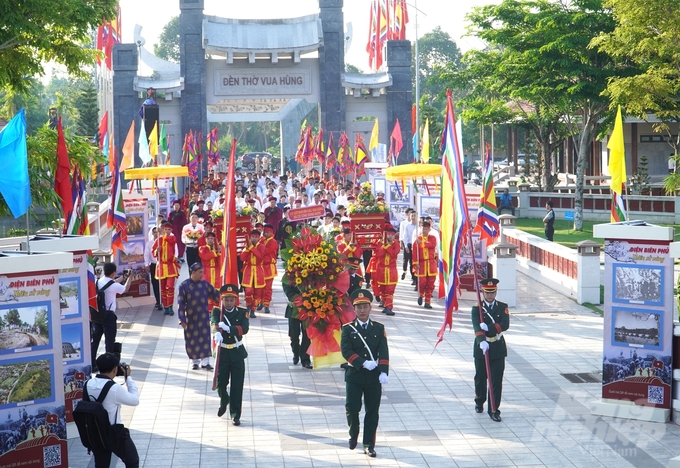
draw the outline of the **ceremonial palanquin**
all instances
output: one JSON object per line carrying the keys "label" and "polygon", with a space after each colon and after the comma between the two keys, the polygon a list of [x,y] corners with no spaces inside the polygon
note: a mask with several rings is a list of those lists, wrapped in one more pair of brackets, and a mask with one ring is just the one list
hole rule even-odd
{"label": "ceremonial palanquin", "polygon": [[389,210],[383,202],[377,201],[373,195],[371,184],[367,182],[361,185],[361,190],[357,198],[356,202],[349,205],[349,212],[351,224],[351,228],[357,244],[364,250],[374,248],[374,243],[382,238],[386,222],[389,223]]}
{"label": "ceremonial palanquin", "polygon": [[292,300],[294,318],[301,320],[305,325],[311,344],[308,352],[314,359],[314,368],[325,367],[343,362],[339,345],[341,325],[354,319],[355,315],[346,294],[349,284],[349,275],[345,269],[346,259],[339,254],[333,241],[324,239],[314,228],[304,227],[290,239],[286,241],[286,247],[279,252],[284,261],[285,271],[282,281],[286,284],[297,286],[301,294]]}

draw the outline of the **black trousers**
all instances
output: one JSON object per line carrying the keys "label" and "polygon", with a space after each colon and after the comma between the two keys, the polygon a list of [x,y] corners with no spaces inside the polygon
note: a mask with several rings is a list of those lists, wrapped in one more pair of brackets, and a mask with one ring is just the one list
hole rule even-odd
{"label": "black trousers", "polygon": [[[217,388],[218,395],[220,398],[220,406],[225,407],[229,404],[230,416],[233,419],[240,419],[242,411],[242,398],[244,385],[245,371],[245,360],[230,361],[226,359],[220,359],[218,367]],[[231,385],[228,391],[227,387],[231,380]],[[219,350],[221,352],[227,350]]]}
{"label": "black trousers", "polygon": [[412,280],[414,277],[412,269],[413,268],[412,261],[412,244],[406,244],[406,247],[403,251],[403,272],[409,272]]}
{"label": "black trousers", "polygon": [[363,251],[362,258],[363,256],[364,272],[365,272],[364,279],[367,284],[370,284],[371,280],[371,273],[366,272],[369,263],[373,255],[372,249],[371,251],[367,249]]}
{"label": "black trousers", "polygon": [[[486,366],[484,358],[474,358],[475,370],[474,382],[475,386],[475,405],[482,406],[487,399],[490,401],[490,395],[488,395],[488,388]],[[502,386],[505,364],[505,358],[499,358],[495,359],[490,359],[490,368],[495,406],[498,413],[500,413],[499,407],[501,403],[502,390]],[[490,415],[492,411],[490,403],[487,411]]]}
{"label": "black trousers", "polygon": [[161,304],[159,284],[159,280],[155,276],[156,268],[158,263],[150,263],[150,272],[152,288],[155,299],[157,305]]}
{"label": "black trousers", "polygon": [[306,330],[301,320],[290,318],[288,320],[288,332],[290,339],[293,356],[300,359],[303,364],[310,362],[310,357],[307,352],[310,345],[310,341],[307,335]]}
{"label": "black trousers", "polygon": [[196,246],[187,246],[186,249],[186,258],[187,264],[189,267],[195,263],[200,261],[200,259],[198,253],[198,247]]}
{"label": "black trousers", "polygon": [[381,383],[370,383],[346,382],[346,416],[349,428],[349,434],[351,439],[358,439],[360,428],[359,414],[362,406],[362,395],[365,405],[365,415],[364,420],[363,443],[364,447],[369,448],[374,448],[379,418],[379,410],[382,391]]}
{"label": "black trousers", "polygon": [[544,231],[545,235],[547,240],[552,241],[553,241],[554,230],[554,226],[550,225],[546,225]]}
{"label": "black trousers", "polygon": [[105,340],[105,348],[106,352],[113,352],[117,329],[117,315],[113,312],[109,311],[103,323],[90,322],[91,332],[91,344],[92,364],[94,367],[97,355],[96,354],[103,334]]}
{"label": "black trousers", "polygon": [[[139,468],[139,456],[135,444],[128,436],[124,441],[123,440],[113,452],[108,451],[100,452],[94,452],[95,468],[109,468],[110,466],[112,453],[119,457],[124,463],[126,468]],[[123,432],[128,433],[127,428]]]}

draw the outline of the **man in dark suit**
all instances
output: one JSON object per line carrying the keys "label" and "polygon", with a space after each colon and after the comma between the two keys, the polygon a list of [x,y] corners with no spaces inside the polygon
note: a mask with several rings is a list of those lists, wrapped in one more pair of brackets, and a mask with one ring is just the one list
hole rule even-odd
{"label": "man in dark suit", "polygon": [[347,292],[348,296],[351,296],[352,293],[360,288],[363,281],[363,276],[358,273],[360,268],[361,259],[356,257],[349,257],[347,263],[347,268],[349,273],[350,279],[350,285]]}
{"label": "man in dark suit", "polygon": [[[245,360],[248,355],[243,343],[243,336],[249,332],[249,314],[247,309],[236,307],[236,300],[238,296],[238,286],[231,284],[226,284],[220,288],[221,306],[213,308],[211,316],[211,323],[213,327],[215,344],[219,346],[217,362],[217,389],[220,400],[220,406],[217,414],[220,418],[226,411],[228,403],[230,407],[230,415],[235,426],[239,426],[242,409],[242,400],[245,372]],[[230,392],[226,391],[231,379]]]}
{"label": "man in dark suit", "polygon": [[375,440],[379,417],[379,410],[382,391],[382,385],[388,384],[389,360],[389,351],[384,325],[369,319],[373,297],[369,290],[359,289],[352,293],[351,298],[357,318],[342,327],[341,348],[342,354],[349,364],[345,371],[346,393],[346,415],[349,428],[349,447],[352,451],[357,445],[360,426],[359,415],[363,399],[365,410],[363,444],[365,453],[370,457],[376,457]]}
{"label": "man in dark suit", "polygon": [[482,413],[484,403],[487,399],[487,373],[485,355],[489,356],[490,369],[493,393],[494,409],[491,404],[491,396],[489,392],[489,403],[488,413],[493,421],[501,422],[499,406],[501,402],[502,385],[507,347],[502,333],[509,328],[509,312],[507,304],[496,300],[497,286],[499,280],[492,278],[480,281],[483,297],[483,321],[480,317],[479,306],[472,306],[471,318],[475,337],[473,352],[475,368],[474,382],[475,386],[475,409],[476,413]]}
{"label": "man in dark suit", "polygon": [[294,285],[289,285],[282,282],[283,290],[288,300],[288,304],[285,312],[285,316],[288,320],[288,333],[291,344],[291,349],[293,353],[293,364],[296,365],[301,361],[302,368],[312,369],[311,359],[307,351],[310,345],[310,341],[308,337],[304,323],[294,316],[294,307],[293,302],[296,297],[300,295],[300,291],[298,287]]}

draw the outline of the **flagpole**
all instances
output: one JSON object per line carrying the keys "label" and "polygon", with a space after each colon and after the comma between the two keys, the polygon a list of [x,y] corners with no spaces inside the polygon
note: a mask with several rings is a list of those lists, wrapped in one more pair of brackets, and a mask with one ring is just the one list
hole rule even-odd
{"label": "flagpole", "polygon": [[[477,277],[477,266],[472,235],[472,231],[470,227],[467,228],[468,242],[470,246],[473,269],[473,279],[477,300],[480,323],[484,323],[484,318],[483,305],[479,285],[479,281]],[[489,394],[489,403],[493,414],[497,411],[495,403],[492,380],[490,369],[490,360],[488,350],[484,355],[488,386]]]}
{"label": "flagpole", "polygon": [[31,254],[30,243],[30,239],[29,220],[29,212],[30,208],[28,208],[26,214],[26,227],[27,247],[27,252],[29,256]]}

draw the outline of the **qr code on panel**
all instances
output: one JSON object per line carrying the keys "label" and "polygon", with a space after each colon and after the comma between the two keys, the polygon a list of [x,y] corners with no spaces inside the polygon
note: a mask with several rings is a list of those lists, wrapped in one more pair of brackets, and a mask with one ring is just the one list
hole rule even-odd
{"label": "qr code on panel", "polygon": [[146,284],[140,284],[139,287],[139,294],[142,295],[147,295],[148,293],[148,289]]}
{"label": "qr code on panel", "polygon": [[648,403],[655,404],[664,404],[664,391],[663,387],[657,386],[648,386]]}
{"label": "qr code on panel", "polygon": [[43,447],[44,465],[45,468],[56,467],[62,465],[61,452],[61,445],[52,445],[50,446]]}

